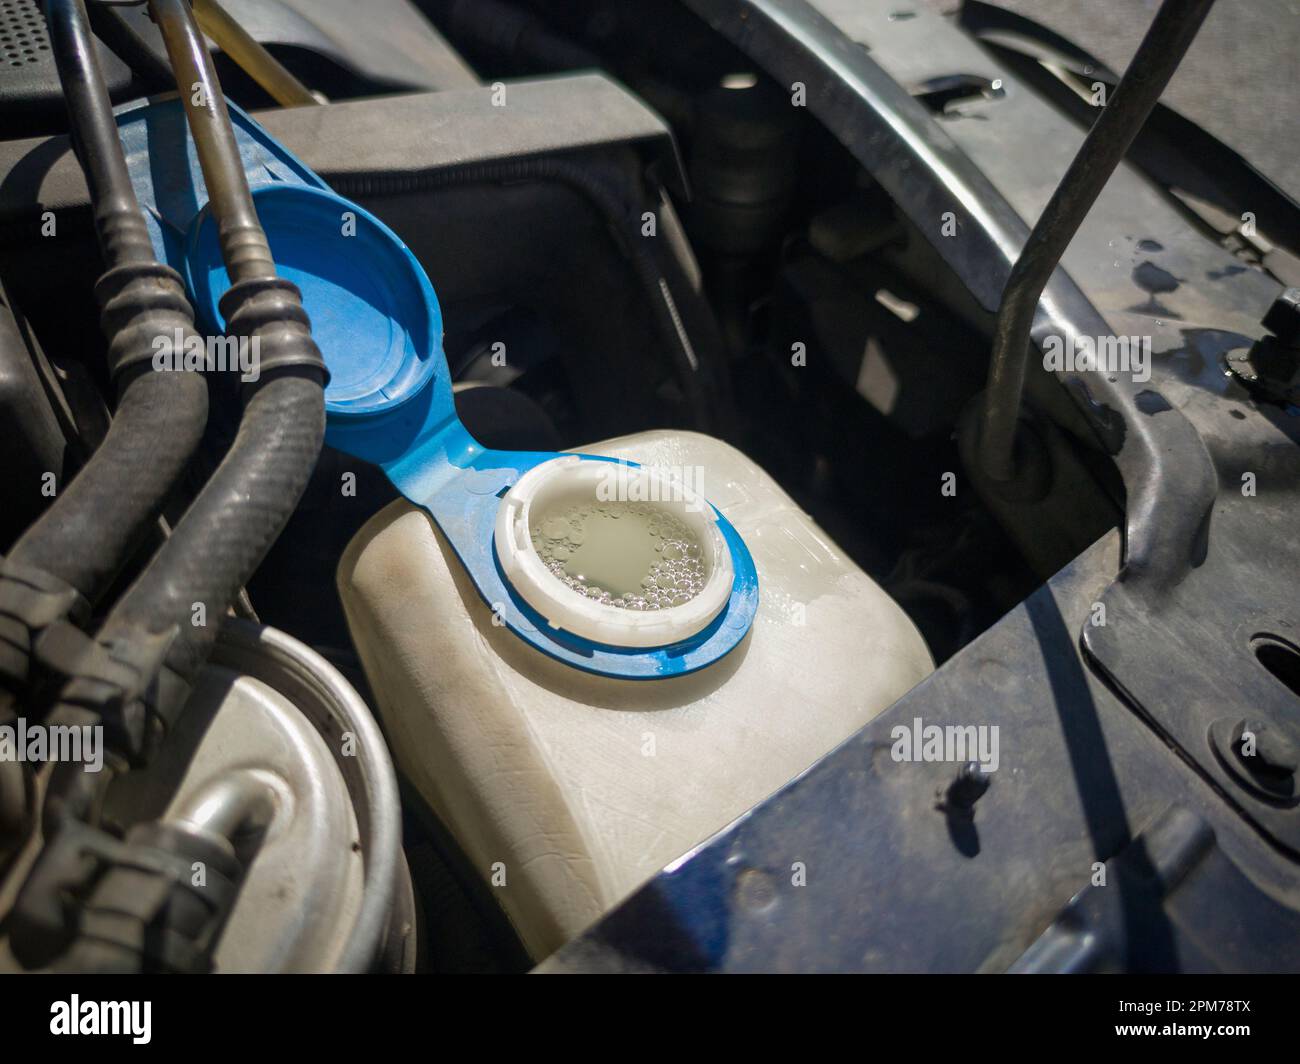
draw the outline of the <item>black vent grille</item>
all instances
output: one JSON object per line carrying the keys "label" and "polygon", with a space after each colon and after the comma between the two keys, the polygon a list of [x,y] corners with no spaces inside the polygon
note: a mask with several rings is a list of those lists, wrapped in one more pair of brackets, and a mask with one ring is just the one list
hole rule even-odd
{"label": "black vent grille", "polygon": [[18,67],[50,61],[50,47],[44,18],[37,0],[0,0],[0,64]]}

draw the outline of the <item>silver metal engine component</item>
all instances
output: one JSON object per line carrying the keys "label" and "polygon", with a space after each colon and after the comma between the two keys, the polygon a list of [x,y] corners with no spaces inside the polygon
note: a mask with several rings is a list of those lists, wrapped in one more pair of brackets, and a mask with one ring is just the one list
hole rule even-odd
{"label": "silver metal engine component", "polygon": [[409,969],[413,962],[413,926],[409,879],[401,849],[400,809],[395,775],[384,740],[366,704],[344,677],[317,653],[280,630],[229,618],[182,718],[148,770],[118,780],[112,802],[115,818],[125,822],[152,816],[229,838],[249,868],[213,958],[216,972],[352,972],[369,970],[382,955],[390,966]]}

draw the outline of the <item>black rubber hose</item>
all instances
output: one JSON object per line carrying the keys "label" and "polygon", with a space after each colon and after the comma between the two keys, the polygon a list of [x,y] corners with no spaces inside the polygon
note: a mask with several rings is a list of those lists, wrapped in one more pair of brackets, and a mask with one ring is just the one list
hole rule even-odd
{"label": "black rubber hose", "polygon": [[[146,570],[113,609],[99,635],[100,642],[112,642],[142,631],[159,636],[174,626],[180,631],[167,656],[168,666],[186,681],[191,681],[207,657],[227,607],[267,553],[294,510],[314,468],[323,442],[325,420],[321,376],[297,369],[263,382],[249,398],[235,439],[226,456]],[[170,716],[170,707],[157,707],[164,717]]]}
{"label": "black rubber hose", "polygon": [[51,46],[70,111],[73,143],[90,188],[98,237],[108,270],[96,285],[104,330],[109,339],[109,362],[120,393],[114,420],[101,445],[38,521],[14,545],[7,560],[13,567],[37,569],[64,581],[92,603],[100,597],[154,519],[199,442],[207,420],[207,384],[198,373],[180,371],[150,372],[156,337],[193,336],[193,315],[177,273],[157,263],[144,218],[133,190],[82,0],[47,0]]}
{"label": "black rubber hose", "polygon": [[645,240],[639,239],[640,219],[607,183],[584,167],[567,160],[548,158],[528,158],[505,161],[480,163],[442,170],[409,175],[349,175],[331,182],[341,195],[360,196],[415,192],[434,188],[477,183],[503,183],[532,180],[560,183],[579,193],[604,217],[644,293],[662,342],[670,354],[678,381],[683,389],[694,429],[709,429],[714,421],[701,379],[701,363],[683,324],[672,293],[655,256]]}
{"label": "black rubber hose", "polygon": [[[259,352],[260,374],[244,391],[244,412],[234,443],[161,549],[110,613],[92,643],[62,624],[48,628],[36,651],[67,679],[48,721],[105,725],[115,772],[125,762],[144,761],[187,703],[191,683],[208,656],[223,614],[287,523],[314,469],[325,436],[324,385],[328,376],[295,285],[276,276],[266,239],[257,220],[230,127],[228,114],[205,47],[185,0],[155,0],[150,8],[162,27],[177,76],[222,241],[222,251],[234,283],[220,302],[228,332]],[[117,144],[111,112],[98,109],[77,133],[91,186],[102,194],[106,257],[118,265],[104,279],[125,276],[121,291],[139,291],[141,283],[169,307],[174,276],[153,261],[150,243],[136,239],[135,201],[121,156],[108,150],[109,133]],[[94,816],[111,771],[92,779],[77,766],[59,765],[49,781],[43,805],[47,825]],[[75,109],[93,98],[93,49],[81,0],[52,0],[49,19],[60,27],[63,48],[77,57],[71,66],[69,97]],[[198,83],[211,110],[195,116],[191,86]],[[104,295],[106,316],[121,292],[110,283]],[[141,340],[148,334],[123,327],[115,336]],[[144,364],[137,352],[127,367],[136,371]],[[164,440],[152,461],[169,447]]]}
{"label": "black rubber hose", "polygon": [[142,373],[130,380],[122,391],[110,430],[98,449],[37,522],[16,543],[8,556],[11,564],[50,573],[71,586],[92,604],[105,592],[124,561],[140,543],[199,442],[207,416],[207,384],[197,373]]}
{"label": "black rubber hose", "polygon": [[110,613],[96,640],[108,647],[172,636],[166,659],[168,670],[183,681],[181,688],[169,687],[152,708],[166,729],[183,704],[187,686],[206,659],[225,610],[265,556],[293,512],[312,473],[323,444],[325,421],[323,390],[327,375],[296,286],[278,277],[254,208],[223,97],[202,38],[186,0],[151,0],[151,13],[161,27],[185,106],[232,285],[220,302],[230,335],[249,341],[259,351],[260,377],[244,387],[245,407],[236,437],[227,454],[153,560]]}
{"label": "black rubber hose", "polygon": [[[40,648],[70,676],[50,717],[63,722],[103,722],[109,751],[116,762],[144,763],[183,710],[196,675],[206,660],[226,609],[263,559],[297,505],[318,460],[325,429],[324,386],[328,376],[296,287],[278,276],[252,202],[221,88],[186,0],[151,0],[150,11],[162,30],[185,107],[232,285],[219,302],[228,332],[258,353],[258,378],[244,385],[244,412],[233,444],[160,550],[109,614],[90,647],[79,646],[57,630]],[[79,771],[51,777],[44,809],[49,821],[92,816],[101,786]]]}

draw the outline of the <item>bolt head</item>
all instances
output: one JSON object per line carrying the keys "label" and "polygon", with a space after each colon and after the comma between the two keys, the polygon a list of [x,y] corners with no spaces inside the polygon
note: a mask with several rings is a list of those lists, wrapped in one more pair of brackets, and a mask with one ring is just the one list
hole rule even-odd
{"label": "bolt head", "polygon": [[970,761],[963,765],[947,791],[946,797],[948,806],[957,809],[970,809],[988,789],[991,781],[991,775],[986,773],[978,762]]}

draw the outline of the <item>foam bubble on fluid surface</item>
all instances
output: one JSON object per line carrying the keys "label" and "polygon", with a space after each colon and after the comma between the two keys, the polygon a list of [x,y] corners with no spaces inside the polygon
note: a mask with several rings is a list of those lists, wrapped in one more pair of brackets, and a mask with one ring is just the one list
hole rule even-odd
{"label": "foam bubble on fluid surface", "polygon": [[537,516],[530,531],[533,546],[550,572],[570,588],[600,603],[637,611],[654,610],[686,604],[705,587],[706,575],[699,540],[678,518],[652,505],[614,501],[557,506]]}

